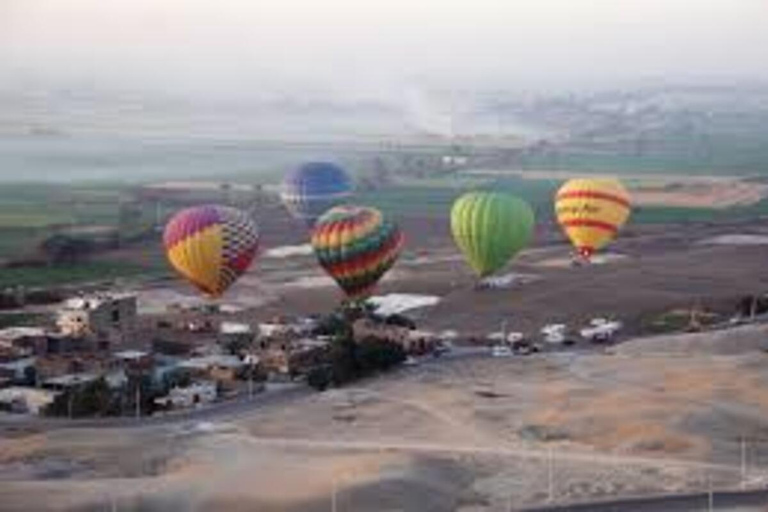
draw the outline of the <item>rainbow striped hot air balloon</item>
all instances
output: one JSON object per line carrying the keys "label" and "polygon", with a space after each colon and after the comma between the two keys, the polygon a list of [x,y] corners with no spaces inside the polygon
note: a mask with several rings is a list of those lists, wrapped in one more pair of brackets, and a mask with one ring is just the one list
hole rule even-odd
{"label": "rainbow striped hot air balloon", "polygon": [[179,273],[205,294],[212,297],[219,297],[248,269],[256,254],[259,242],[258,230],[253,220],[245,213],[237,209],[214,205],[208,205],[185,209],[176,214],[167,224],[164,233],[164,243],[170,263]]}
{"label": "rainbow striped hot air balloon", "polygon": [[373,208],[358,206],[339,206],[331,209],[318,219],[312,234],[312,243],[319,263],[334,280],[350,299],[363,299],[369,296],[378,281],[394,264],[404,244],[404,237],[395,223],[385,218],[379,210]]}
{"label": "rainbow striped hot air balloon", "polygon": [[629,194],[618,180],[598,178],[600,179],[572,179],[565,183],[556,194],[555,203],[555,211],[558,222],[582,258],[589,260],[593,253],[606,245],[613,240],[630,215],[631,207]]}

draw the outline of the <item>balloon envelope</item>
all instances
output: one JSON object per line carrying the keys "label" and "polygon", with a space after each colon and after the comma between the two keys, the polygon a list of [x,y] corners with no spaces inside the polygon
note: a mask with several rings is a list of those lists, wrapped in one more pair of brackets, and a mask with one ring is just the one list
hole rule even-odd
{"label": "balloon envelope", "polygon": [[533,211],[526,202],[509,194],[494,192],[470,192],[455,200],[451,213],[451,229],[456,244],[464,254],[469,264],[480,277],[486,276],[501,268],[515,255],[528,244],[531,238],[535,221]]}
{"label": "balloon envelope", "polygon": [[202,292],[213,297],[218,297],[228,288],[247,270],[254,258],[258,248],[259,238],[257,227],[251,218],[245,213],[237,209],[214,205],[208,205],[181,210],[167,224],[164,233],[164,243],[169,261],[176,270]]}
{"label": "balloon envelope", "polygon": [[619,181],[614,179],[596,178],[598,179],[573,179],[566,182],[558,191],[555,198],[555,212],[559,224],[578,252],[585,258],[606,245],[615,238],[620,228],[626,223],[631,211],[630,195]]}
{"label": "balloon envelope", "polygon": [[309,162],[296,169],[285,178],[282,185],[281,198],[292,216],[302,221],[311,228],[319,217],[330,208],[345,202],[352,194],[353,188],[351,179],[343,169],[333,163],[321,162]]}
{"label": "balloon envelope", "polygon": [[349,298],[358,299],[368,297],[378,281],[394,264],[399,255],[405,240],[398,227],[393,221],[386,219],[380,211],[373,208],[357,206],[338,206],[325,213],[317,222],[312,234],[312,243],[319,263],[334,279]]}

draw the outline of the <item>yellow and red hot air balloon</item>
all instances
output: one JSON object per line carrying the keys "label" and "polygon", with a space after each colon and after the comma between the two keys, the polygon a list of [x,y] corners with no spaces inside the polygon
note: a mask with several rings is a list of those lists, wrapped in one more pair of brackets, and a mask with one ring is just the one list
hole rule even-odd
{"label": "yellow and red hot air balloon", "polygon": [[404,243],[404,237],[396,224],[387,218],[377,209],[359,206],[338,206],[331,209],[319,218],[312,233],[312,244],[319,263],[336,282],[350,300],[358,300],[367,298],[381,277],[393,266],[399,255]]}
{"label": "yellow and red hot air balloon", "polygon": [[566,235],[571,241],[580,257],[588,261],[593,254],[614,239],[622,226],[626,223],[631,211],[630,195],[618,180],[603,178],[593,179],[573,179],[566,182],[558,191],[555,198],[555,211],[557,220]]}
{"label": "yellow and red hot air balloon", "polygon": [[234,208],[214,205],[208,205],[185,209],[177,213],[167,224],[164,233],[164,243],[169,261],[174,268],[204,294],[215,298],[220,296],[248,269],[258,250],[259,240],[258,230],[253,220],[246,213]]}

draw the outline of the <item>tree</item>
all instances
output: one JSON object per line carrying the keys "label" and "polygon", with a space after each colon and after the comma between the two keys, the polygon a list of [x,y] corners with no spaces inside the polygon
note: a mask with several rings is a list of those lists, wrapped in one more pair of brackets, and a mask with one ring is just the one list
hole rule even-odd
{"label": "tree", "polygon": [[151,414],[154,410],[154,399],[160,395],[156,391],[153,385],[151,376],[140,373],[129,372],[127,376],[129,381],[124,389],[125,397],[124,404],[128,414],[135,414],[137,407],[137,399],[141,400],[140,401],[139,411],[142,416]]}
{"label": "tree", "polygon": [[399,314],[394,314],[388,316],[384,318],[384,322],[388,325],[398,326],[413,330],[417,328],[415,322],[406,316]]}
{"label": "tree", "polygon": [[88,240],[61,234],[56,234],[47,238],[40,244],[39,249],[50,265],[73,264],[77,263],[93,251],[93,244]]}
{"label": "tree", "polygon": [[342,315],[338,313],[333,313],[322,318],[318,323],[314,331],[314,335],[331,336],[335,337],[347,335],[351,331],[351,327]]}
{"label": "tree", "polygon": [[362,374],[366,375],[380,371],[385,371],[403,362],[407,357],[405,351],[401,345],[389,341],[376,338],[365,338],[359,345],[357,352],[357,357],[358,365]]}
{"label": "tree", "polygon": [[44,412],[47,416],[64,416],[81,417],[115,415],[119,413],[119,408],[113,395],[105,379],[101,378],[94,381],[78,386],[71,387],[57,396]]}
{"label": "tree", "polygon": [[239,334],[226,336],[222,343],[224,348],[230,355],[239,355],[251,346],[254,338],[253,334]]}
{"label": "tree", "polygon": [[[371,303],[357,301],[344,304],[340,310],[322,320],[316,330],[317,334],[333,335],[327,359],[329,364],[313,368],[307,375],[308,384],[314,388],[322,391],[331,384],[339,386],[377,372],[392,368],[406,359],[406,352],[400,344],[373,337],[363,340],[359,343],[355,341],[352,324],[356,320],[364,317],[382,320],[374,314],[375,307]],[[415,328],[415,324],[405,316],[390,317],[395,325],[404,325],[410,328]]]}
{"label": "tree", "polygon": [[310,370],[307,375],[307,384],[314,389],[321,392],[326,390],[330,385],[332,381],[332,371],[330,367],[326,366],[318,366]]}
{"label": "tree", "polygon": [[330,356],[332,381],[336,386],[355,380],[360,377],[360,371],[356,355],[357,345],[351,336],[343,336],[335,338],[331,344]]}

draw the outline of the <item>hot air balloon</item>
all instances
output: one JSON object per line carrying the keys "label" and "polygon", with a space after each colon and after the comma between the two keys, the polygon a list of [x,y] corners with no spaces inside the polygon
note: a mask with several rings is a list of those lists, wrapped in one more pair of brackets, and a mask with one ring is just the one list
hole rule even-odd
{"label": "hot air balloon", "polygon": [[281,198],[292,216],[304,222],[308,228],[312,228],[318,217],[332,207],[346,202],[352,194],[353,187],[351,179],[344,170],[335,164],[324,162],[310,162],[301,166],[286,177],[282,185]]}
{"label": "hot air balloon", "polygon": [[565,183],[558,191],[555,198],[555,211],[558,222],[582,259],[588,261],[595,251],[600,249],[613,240],[630,215],[631,207],[629,194],[617,179],[572,179]]}
{"label": "hot air balloon", "polygon": [[185,209],[177,213],[167,224],[164,233],[164,244],[169,261],[176,270],[202,292],[211,297],[219,297],[248,269],[257,252],[259,241],[258,231],[254,222],[246,213],[233,208],[215,205],[208,205]]}
{"label": "hot air balloon", "polygon": [[480,277],[484,277],[503,267],[510,259],[530,242],[534,225],[534,213],[526,202],[509,194],[494,192],[470,192],[460,197],[454,202],[451,213],[451,227],[455,243],[464,254],[469,264]]}
{"label": "hot air balloon", "polygon": [[404,243],[404,238],[398,227],[393,221],[386,219],[378,209],[360,206],[338,206],[331,209],[318,219],[312,234],[311,241],[320,264],[351,300],[356,300],[368,297],[379,280],[393,265],[398,257]]}

